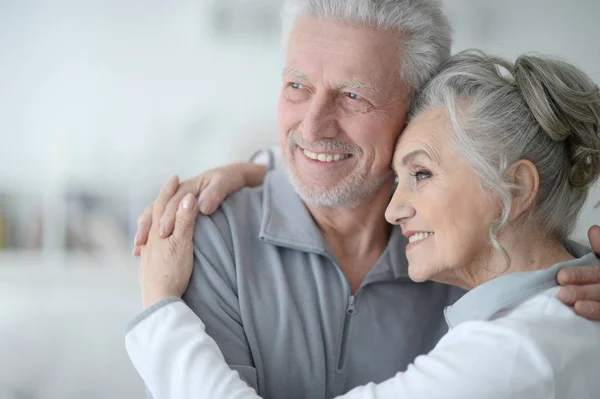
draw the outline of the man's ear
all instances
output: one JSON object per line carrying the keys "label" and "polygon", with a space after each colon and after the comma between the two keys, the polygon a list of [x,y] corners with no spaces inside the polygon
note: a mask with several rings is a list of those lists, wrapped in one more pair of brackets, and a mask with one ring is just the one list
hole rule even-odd
{"label": "man's ear", "polygon": [[508,220],[512,221],[519,219],[529,211],[533,205],[537,196],[539,185],[539,175],[536,167],[531,161],[522,159],[515,162],[511,165],[507,172],[509,180],[514,187],[512,192],[513,196],[511,213]]}

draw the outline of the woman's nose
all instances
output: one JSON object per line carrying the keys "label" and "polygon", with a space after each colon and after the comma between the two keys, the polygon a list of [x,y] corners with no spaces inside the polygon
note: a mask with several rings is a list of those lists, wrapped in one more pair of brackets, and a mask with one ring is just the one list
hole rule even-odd
{"label": "woman's nose", "polygon": [[407,197],[401,192],[400,187],[397,188],[386,210],[385,215],[386,220],[391,224],[395,225],[399,225],[406,222],[412,218],[415,214],[415,209],[409,201]]}

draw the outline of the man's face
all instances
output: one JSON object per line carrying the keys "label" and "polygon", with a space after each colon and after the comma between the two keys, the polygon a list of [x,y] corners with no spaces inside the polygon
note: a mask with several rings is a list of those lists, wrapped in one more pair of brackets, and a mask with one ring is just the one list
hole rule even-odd
{"label": "man's face", "polygon": [[366,27],[307,17],[297,20],[289,40],[278,114],[281,145],[292,183],[304,201],[318,206],[355,207],[369,199],[390,174],[390,164],[396,140],[404,125],[409,105],[409,89],[400,79],[400,54],[401,42],[397,35],[388,31],[377,31]]}

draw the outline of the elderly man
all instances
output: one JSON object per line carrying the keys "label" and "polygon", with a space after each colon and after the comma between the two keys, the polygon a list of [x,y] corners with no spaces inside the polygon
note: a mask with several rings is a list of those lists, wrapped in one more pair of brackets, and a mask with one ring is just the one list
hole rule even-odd
{"label": "elderly man", "polygon": [[[395,183],[389,168],[395,141],[403,128],[413,92],[428,80],[450,51],[450,28],[436,1],[289,0],[285,6],[284,36],[287,41],[286,62],[278,111],[280,142],[288,173],[276,169],[259,188],[243,190],[228,198],[214,215],[197,218],[194,235],[192,279],[183,299],[203,319],[208,333],[215,339],[229,364],[264,398],[332,398],[368,381],[380,382],[401,371],[419,355],[430,351],[447,328],[442,311],[462,293],[458,289],[432,282],[417,284],[408,279],[405,252],[406,241],[399,228],[388,225],[383,217]],[[142,217],[138,246],[145,243],[150,219],[158,222],[179,184],[175,178],[163,188],[151,212]],[[175,263],[191,254],[191,244],[174,236],[164,240],[161,261]],[[165,303],[155,301],[165,293],[144,293],[145,311],[136,320],[143,318]],[[160,233],[164,238],[172,231],[168,218]],[[187,189],[180,189],[172,203],[178,203]],[[153,251],[142,262],[155,262]],[[595,292],[592,287],[578,293]]]}

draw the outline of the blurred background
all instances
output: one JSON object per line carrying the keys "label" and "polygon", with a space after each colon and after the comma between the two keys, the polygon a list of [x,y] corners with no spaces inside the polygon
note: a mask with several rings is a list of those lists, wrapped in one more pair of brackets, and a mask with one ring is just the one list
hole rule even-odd
{"label": "blurred background", "polygon": [[[162,184],[175,174],[186,178],[223,163],[247,159],[257,148],[277,145],[276,108],[282,64],[279,49],[279,0],[0,0],[0,399],[144,398],[143,386],[124,353],[123,327],[140,309],[135,260],[130,254],[138,214],[152,201]],[[559,55],[579,66],[600,83],[600,2],[596,0],[551,1],[547,0],[444,0],[445,7],[454,27],[454,52],[474,46],[512,59],[526,50]],[[573,238],[584,241],[588,226],[600,222],[600,189],[596,186],[582,213]]]}

